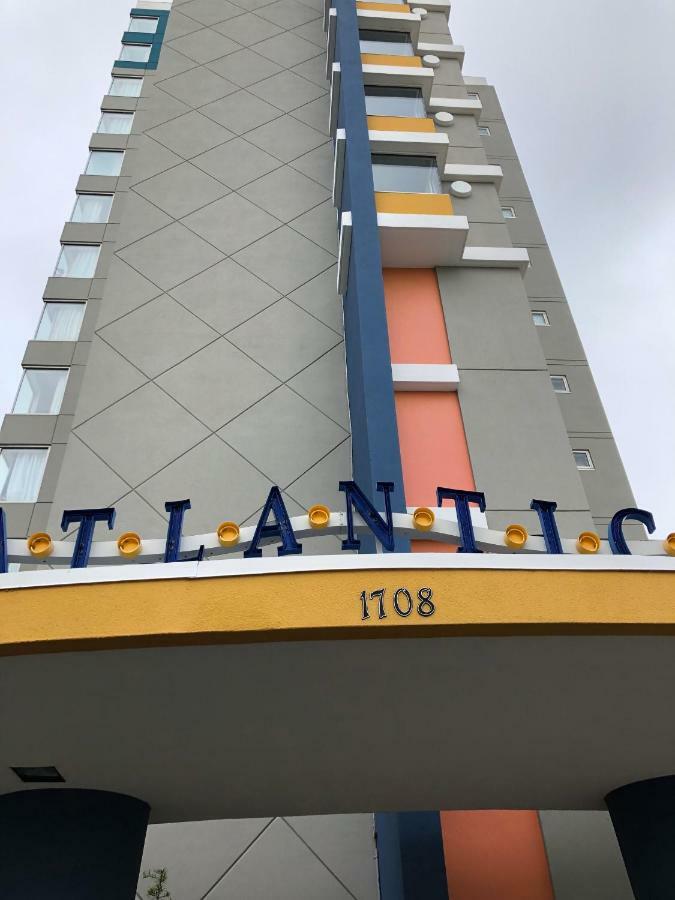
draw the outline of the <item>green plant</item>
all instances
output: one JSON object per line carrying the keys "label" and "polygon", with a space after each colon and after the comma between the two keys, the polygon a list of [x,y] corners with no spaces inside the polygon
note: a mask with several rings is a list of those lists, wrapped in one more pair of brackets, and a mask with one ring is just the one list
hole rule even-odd
{"label": "green plant", "polygon": [[171,894],[166,888],[166,884],[168,876],[166,868],[161,868],[143,872],[143,880],[147,879],[151,880],[152,884],[147,890],[146,896],[155,900],[172,900]]}

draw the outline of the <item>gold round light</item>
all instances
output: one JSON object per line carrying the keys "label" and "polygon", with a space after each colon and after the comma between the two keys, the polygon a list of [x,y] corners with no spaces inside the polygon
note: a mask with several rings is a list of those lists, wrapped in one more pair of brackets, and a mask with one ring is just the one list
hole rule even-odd
{"label": "gold round light", "polygon": [[667,535],[663,542],[663,546],[666,553],[670,556],[675,556],[675,532],[674,532]]}
{"label": "gold round light", "polygon": [[504,535],[504,542],[506,546],[515,549],[521,549],[526,543],[529,537],[528,532],[524,525],[516,524],[511,524],[506,527]]}
{"label": "gold round light", "polygon": [[314,529],[321,529],[327,527],[329,523],[331,514],[329,508],[322,504],[315,504],[308,509],[307,513],[310,525]]}
{"label": "gold round light", "polygon": [[217,529],[217,534],[218,540],[221,546],[233,546],[239,542],[240,532],[239,526],[235,522],[229,521],[225,521],[220,524]]}
{"label": "gold round light", "polygon": [[53,551],[53,543],[51,537],[48,533],[38,532],[31,535],[27,540],[27,546],[29,551],[33,557],[40,559],[48,557]]}
{"label": "gold round light", "polygon": [[597,533],[589,531],[586,531],[579,534],[576,543],[576,548],[579,553],[584,554],[594,554],[599,551],[601,544],[601,539]]}
{"label": "gold round light", "polygon": [[413,523],[414,527],[418,530],[427,531],[431,529],[435,520],[435,514],[430,508],[424,507],[420,507],[415,509],[412,515]]}
{"label": "gold round light", "polygon": [[117,545],[120,555],[126,558],[133,558],[140,554],[142,549],[142,541],[140,535],[134,532],[125,532],[117,539]]}

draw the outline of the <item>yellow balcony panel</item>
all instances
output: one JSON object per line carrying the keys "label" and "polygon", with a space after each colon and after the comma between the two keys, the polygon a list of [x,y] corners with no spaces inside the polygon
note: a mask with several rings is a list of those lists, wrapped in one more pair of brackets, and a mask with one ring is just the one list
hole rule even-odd
{"label": "yellow balcony panel", "polygon": [[425,132],[432,133],[436,131],[434,123],[432,119],[428,118],[393,116],[369,115],[367,118],[369,131],[375,131],[414,132]]}
{"label": "yellow balcony panel", "polygon": [[413,215],[440,215],[449,216],[454,215],[450,196],[446,194],[424,193],[384,192],[375,192],[376,207],[377,213],[389,213]]}
{"label": "yellow balcony panel", "polygon": [[421,58],[417,56],[406,56],[383,54],[366,53],[361,55],[362,65],[391,66],[413,68],[423,68],[423,64]]}
{"label": "yellow balcony panel", "polygon": [[357,0],[356,7],[359,10],[370,10],[378,12],[406,13],[410,13],[411,10],[409,4],[402,4],[379,2],[361,2],[361,0]]}

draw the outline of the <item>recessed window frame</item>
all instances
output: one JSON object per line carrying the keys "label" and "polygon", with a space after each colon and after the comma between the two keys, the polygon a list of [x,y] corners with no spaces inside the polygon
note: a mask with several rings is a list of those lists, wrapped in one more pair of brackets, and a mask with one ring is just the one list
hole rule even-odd
{"label": "recessed window frame", "polygon": [[[71,213],[70,222],[81,224],[107,224],[109,220],[114,194],[110,193],[90,193],[82,192],[76,194],[76,199]],[[74,217],[78,214],[78,207],[86,205],[86,198],[106,198],[109,202],[101,205],[108,207],[105,213],[105,218],[90,219]]]}
{"label": "recessed window frame", "polygon": [[[123,62],[135,62],[144,65],[150,61],[150,57],[152,50],[152,44],[138,41],[138,43],[130,42],[124,42],[121,46],[120,52],[118,59]],[[137,56],[132,52],[132,48],[143,48],[144,53]]]}
{"label": "recessed window frame", "polygon": [[[550,327],[550,321],[548,315],[545,311],[541,310],[532,310],[531,312],[533,323],[536,327]],[[542,321],[537,321],[534,316],[542,316]]]}
{"label": "recessed window frame", "polygon": [[[46,415],[55,416],[60,413],[67,385],[70,368],[52,366],[48,367],[24,366],[22,374],[12,410],[12,415],[34,415],[41,416]],[[16,407],[21,401],[25,384],[30,385],[30,374],[37,374],[56,373],[63,374],[64,378],[54,379],[54,389],[48,409],[21,409]],[[40,396],[36,392],[33,397]]]}
{"label": "recessed window frame", "polygon": [[477,92],[473,91],[467,91],[467,96],[470,98],[476,99],[480,100],[480,94]]}
{"label": "recessed window frame", "polygon": [[566,394],[571,393],[568,380],[566,376],[561,374],[551,374],[550,379],[552,387],[555,393]]}
{"label": "recessed window frame", "polygon": [[[0,503],[35,503],[38,499],[45,473],[49,455],[49,447],[37,445],[24,447],[4,446],[0,448]],[[37,477],[30,496],[24,496],[20,497],[8,495],[7,488],[11,480],[11,476],[2,483],[4,461],[3,456],[7,460],[7,454],[18,454],[38,451],[41,464],[36,470]],[[8,466],[8,476],[13,471],[13,467]]]}
{"label": "recessed window frame", "polygon": [[[124,150],[100,149],[95,149],[90,151],[85,168],[84,174],[94,177],[102,177],[117,178],[120,174],[124,159]],[[92,164],[92,159],[101,158],[104,153],[108,159],[113,153],[120,158],[119,169],[115,174],[90,172],[89,170]]]}
{"label": "recessed window frame", "polygon": [[516,219],[517,215],[515,208],[511,206],[502,206],[501,209],[502,215],[505,220],[509,220]]}
{"label": "recessed window frame", "polygon": [[481,136],[491,136],[491,130],[489,126],[485,125],[478,125],[478,131]]}
{"label": "recessed window frame", "polygon": [[[121,135],[129,135],[133,126],[134,113],[125,111],[102,110],[97,127],[96,133],[100,134]],[[116,121],[120,123],[124,123],[124,130],[112,130],[112,128],[103,128],[102,126],[106,123],[112,124]]]}
{"label": "recessed window frame", "polygon": [[[584,471],[588,471],[595,470],[595,466],[590,451],[586,449],[577,449],[573,448],[572,453],[577,469]],[[577,459],[577,455],[584,455],[581,460]]]}
{"label": "recessed window frame", "polygon": [[[409,32],[382,31],[367,29],[359,29],[359,46],[361,54],[369,54],[396,55],[408,57],[416,56]],[[364,46],[372,43],[372,47]]]}
{"label": "recessed window frame", "polygon": [[[364,85],[367,115],[413,118],[425,118],[428,113],[421,88],[417,87],[381,85]],[[387,109],[386,101],[381,111],[373,111],[368,109],[370,97],[371,105],[377,105],[378,98],[385,101],[389,99],[393,101],[390,105],[393,109]],[[396,112],[394,103],[398,100],[401,104],[402,110]]]}
{"label": "recessed window frame", "polygon": [[[100,256],[101,244],[71,243],[62,243],[60,251],[54,271],[53,277],[84,278],[89,279],[95,277],[95,272]],[[92,272],[85,274],[72,274],[68,272],[59,272],[61,260],[67,256],[66,248],[85,248],[96,248],[97,252],[95,255],[88,255],[90,259],[94,259],[94,265],[90,268]]]}
{"label": "recessed window frame", "polygon": [[[34,340],[43,341],[77,341],[80,333],[86,310],[86,302],[46,300],[43,305],[43,309],[36,330]],[[56,307],[67,307],[69,312],[73,312],[75,307],[79,308],[78,313],[74,318],[77,323],[77,330],[73,329],[72,334],[55,336],[46,336],[39,334],[46,322],[45,332],[49,327],[49,314]]]}
{"label": "recessed window frame", "polygon": [[[135,98],[139,97],[142,91],[143,81],[143,77],[131,76],[127,76],[113,75],[108,90],[108,96]],[[135,93],[126,93],[113,90],[118,82],[121,86],[122,82],[129,84],[138,85],[138,91]]]}
{"label": "recessed window frame", "polygon": [[[146,15],[142,16],[138,15],[131,15],[127,32],[131,34],[156,34],[159,27],[160,19],[156,16]],[[147,22],[154,22],[154,28],[146,29],[133,27],[135,23],[144,23]]]}
{"label": "recessed window frame", "polygon": [[[399,154],[388,154],[372,153],[371,158],[371,164],[373,168],[374,187],[376,193],[421,193],[438,194],[442,193],[442,187],[436,158],[422,156]],[[406,169],[416,169],[421,172],[423,170],[428,173],[428,182],[433,189],[424,189],[421,179],[419,185],[413,189],[404,183],[398,187],[394,185],[385,187],[377,185],[378,177],[383,174],[386,167],[390,167],[394,175],[394,169],[398,169],[400,175],[404,177]],[[411,173],[411,178],[415,177]]]}

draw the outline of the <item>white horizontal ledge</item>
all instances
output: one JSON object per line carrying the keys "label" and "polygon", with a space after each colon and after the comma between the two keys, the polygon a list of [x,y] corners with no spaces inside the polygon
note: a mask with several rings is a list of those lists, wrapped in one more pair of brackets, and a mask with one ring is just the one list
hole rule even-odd
{"label": "white horizontal ledge", "polygon": [[461,63],[464,59],[465,53],[465,48],[461,45],[439,43],[419,42],[417,48],[419,54],[432,54],[441,58],[456,59]]}
{"label": "white horizontal ledge", "polygon": [[450,0],[429,0],[429,2],[425,2],[421,0],[419,6],[433,12],[447,12],[449,13],[451,6]]}
{"label": "white horizontal ledge", "polygon": [[395,268],[433,268],[439,266],[451,266],[460,264],[469,228],[468,220],[465,216],[400,213],[380,213],[377,216],[383,265]]}
{"label": "white horizontal ledge", "polygon": [[498,165],[453,163],[451,164],[446,164],[444,168],[442,178],[447,181],[462,180],[472,183],[494,183],[497,189],[500,188],[503,177],[503,169]]}
{"label": "white horizontal ledge", "polygon": [[482,111],[482,104],[479,98],[451,98],[431,97],[428,102],[429,112],[446,111],[456,115],[468,114],[473,115],[477,120],[480,116]]}
{"label": "white horizontal ledge", "polygon": [[459,383],[459,373],[456,365],[452,364],[392,364],[392,375],[395,391],[418,391],[441,392],[453,392],[457,390]]}
{"label": "white horizontal ledge", "polygon": [[462,266],[489,268],[517,268],[524,272],[529,266],[529,254],[525,248],[491,247],[467,246],[464,250],[461,261]]}

